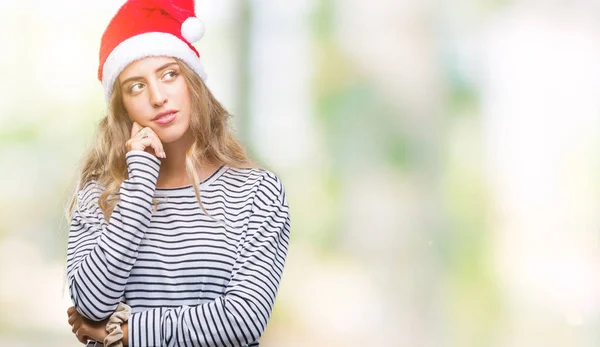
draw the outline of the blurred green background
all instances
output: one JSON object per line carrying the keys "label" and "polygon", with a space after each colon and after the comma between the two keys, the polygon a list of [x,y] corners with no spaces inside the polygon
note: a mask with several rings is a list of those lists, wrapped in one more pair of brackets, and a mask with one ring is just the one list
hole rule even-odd
{"label": "blurred green background", "polygon": [[[208,75],[208,85],[234,116],[236,133],[253,157],[278,174],[285,184],[292,215],[292,240],[276,306],[262,341],[262,346],[380,346],[533,347],[597,346],[600,342],[600,190],[600,3],[596,1],[475,0],[461,1],[376,0],[293,0],[281,1],[197,0],[197,12],[208,30],[197,46]],[[25,0],[0,4],[0,311],[0,346],[78,346],[67,322],[64,268],[68,227],[62,212],[74,182],[77,164],[105,110],[101,85],[96,78],[101,33],[122,1]]]}

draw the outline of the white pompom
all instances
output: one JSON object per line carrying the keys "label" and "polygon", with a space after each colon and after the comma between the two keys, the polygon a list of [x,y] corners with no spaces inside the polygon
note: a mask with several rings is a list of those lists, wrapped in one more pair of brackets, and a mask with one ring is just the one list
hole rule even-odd
{"label": "white pompom", "polygon": [[205,32],[205,28],[202,22],[196,17],[189,17],[182,23],[181,30],[181,34],[188,42],[192,43],[198,41],[203,37]]}

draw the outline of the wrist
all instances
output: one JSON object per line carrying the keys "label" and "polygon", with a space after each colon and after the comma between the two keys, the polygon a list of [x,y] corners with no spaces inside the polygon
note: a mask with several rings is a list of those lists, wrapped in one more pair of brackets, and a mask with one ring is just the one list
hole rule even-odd
{"label": "wrist", "polygon": [[128,327],[128,323],[123,323],[121,327],[122,331],[123,331],[123,335],[122,340],[124,346],[128,346],[128,338],[129,332]]}

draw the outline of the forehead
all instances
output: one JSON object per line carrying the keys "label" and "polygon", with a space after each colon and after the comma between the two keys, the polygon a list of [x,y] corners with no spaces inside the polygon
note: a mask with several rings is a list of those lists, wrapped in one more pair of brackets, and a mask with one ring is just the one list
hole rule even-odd
{"label": "forehead", "polygon": [[171,57],[159,56],[153,57],[147,57],[134,61],[127,65],[119,75],[119,80],[121,81],[130,77],[141,76],[146,74],[150,74],[154,73],[157,69],[166,64],[172,63],[176,63],[175,59]]}

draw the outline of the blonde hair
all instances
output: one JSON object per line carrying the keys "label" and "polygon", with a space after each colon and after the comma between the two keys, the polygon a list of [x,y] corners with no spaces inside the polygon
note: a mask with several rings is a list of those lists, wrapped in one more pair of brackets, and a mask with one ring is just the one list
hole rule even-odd
{"label": "blonde hair", "polygon": [[[191,118],[190,127],[194,140],[193,145],[186,151],[186,172],[193,186],[196,197],[204,212],[208,214],[201,203],[196,169],[203,164],[210,163],[224,164],[236,168],[254,167],[253,162],[249,159],[240,143],[232,136],[228,123],[231,116],[213,95],[200,78],[185,62],[175,58],[188,85],[191,104]],[[93,180],[103,188],[98,204],[108,222],[113,211],[119,200],[119,191],[121,183],[127,178],[128,174],[125,157],[126,153],[125,142],[130,139],[132,123],[127,114],[122,101],[121,86],[117,80],[109,104],[108,114],[100,120],[94,142],[91,147],[85,154],[81,163],[76,186],[70,198],[65,212],[69,221],[77,205],[77,194],[87,182]],[[155,207],[157,202],[153,200]]]}

